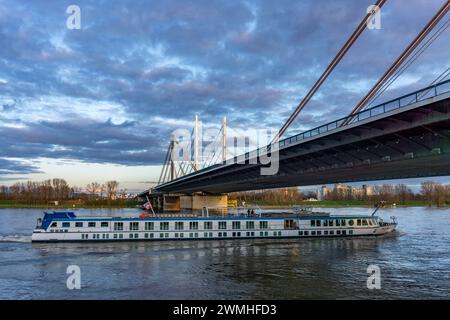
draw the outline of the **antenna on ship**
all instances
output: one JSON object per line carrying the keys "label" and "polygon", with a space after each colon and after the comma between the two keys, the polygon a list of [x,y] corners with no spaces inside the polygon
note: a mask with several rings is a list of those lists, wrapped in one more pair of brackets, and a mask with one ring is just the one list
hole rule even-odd
{"label": "antenna on ship", "polygon": [[385,201],[381,201],[375,204],[376,208],[371,215],[372,218],[377,211],[378,211],[381,206],[381,205],[385,203]]}

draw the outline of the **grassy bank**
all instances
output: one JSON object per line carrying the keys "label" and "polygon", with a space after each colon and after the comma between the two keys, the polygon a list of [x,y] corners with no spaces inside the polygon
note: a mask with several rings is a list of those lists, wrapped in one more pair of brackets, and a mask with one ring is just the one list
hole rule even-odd
{"label": "grassy bank", "polygon": [[[25,208],[48,209],[86,208],[134,208],[139,203],[135,200],[100,200],[84,201],[64,201],[55,206],[53,203],[30,203],[13,200],[0,200],[0,208]],[[264,208],[290,208],[294,205],[309,207],[338,208],[347,207],[361,207],[374,208],[374,202],[361,200],[325,200],[323,201],[310,201],[288,202],[258,201],[247,201],[246,205],[257,205]],[[415,200],[402,203],[396,203],[396,207],[427,207],[431,205],[426,201]],[[446,202],[442,207],[450,207],[450,202]],[[395,207],[392,204],[387,204],[386,207]],[[433,203],[431,206],[436,206]]]}
{"label": "grassy bank", "polygon": [[14,200],[0,200],[0,208],[28,208],[51,209],[78,208],[133,208],[139,203],[134,200],[95,200],[89,201],[85,200],[67,201],[60,201],[57,206],[53,203],[31,202],[20,201]]}
{"label": "grassy bank", "polygon": [[[321,201],[302,201],[293,203],[289,202],[280,203],[280,202],[275,203],[270,201],[248,201],[247,204],[259,205],[260,207],[283,208],[291,207],[294,205],[316,207],[332,208],[349,207],[374,207],[375,203],[370,201],[358,200],[325,200]],[[403,203],[396,203],[395,206],[398,207],[425,207],[430,206],[428,202],[419,200],[415,200],[411,201],[407,201]],[[450,203],[448,201],[443,207],[450,207]],[[387,204],[386,207],[394,207],[394,204]]]}

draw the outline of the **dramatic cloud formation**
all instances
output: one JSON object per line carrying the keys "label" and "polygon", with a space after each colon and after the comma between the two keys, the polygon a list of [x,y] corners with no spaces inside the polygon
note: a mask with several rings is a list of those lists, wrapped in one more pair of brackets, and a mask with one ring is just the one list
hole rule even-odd
{"label": "dramatic cloud formation", "polygon": [[[36,1],[0,0],[0,176],[38,173],[41,159],[69,159],[82,163],[114,164],[130,166],[161,165],[172,130],[190,127],[196,112],[206,124],[217,125],[225,114],[231,127],[255,127],[279,128],[351,33],[372,1],[325,1],[270,1],[266,0],[236,1],[217,0],[113,1],[75,1],[81,9],[81,30],[66,29],[66,9],[73,1]],[[366,31],[294,125],[292,132],[304,130],[345,115],[428,21],[444,1],[412,0],[391,0],[382,9],[382,29]],[[389,98],[427,85],[449,65],[448,44],[449,37],[447,32],[432,45],[383,97]],[[147,176],[153,180],[157,174],[156,169]],[[40,161],[29,165],[30,158]]]}

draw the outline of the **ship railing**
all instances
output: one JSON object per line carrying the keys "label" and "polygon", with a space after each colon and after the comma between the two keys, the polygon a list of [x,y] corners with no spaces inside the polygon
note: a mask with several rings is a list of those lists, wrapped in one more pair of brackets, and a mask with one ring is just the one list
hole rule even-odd
{"label": "ship railing", "polygon": [[252,205],[254,206],[240,206],[236,207],[220,206],[206,206],[202,207],[202,214],[201,212],[202,217],[209,217],[210,213],[210,211],[214,210],[215,211],[219,211],[223,214],[221,215],[224,216],[225,212],[230,215],[241,216],[252,216],[256,215],[261,217],[262,213],[262,212],[261,208],[257,205]]}

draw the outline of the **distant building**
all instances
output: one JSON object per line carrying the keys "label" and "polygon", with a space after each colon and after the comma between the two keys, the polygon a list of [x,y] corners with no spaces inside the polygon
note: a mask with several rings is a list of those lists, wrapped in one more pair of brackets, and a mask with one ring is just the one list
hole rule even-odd
{"label": "distant building", "polygon": [[325,200],[327,197],[332,195],[339,198],[360,198],[369,197],[374,194],[374,190],[373,186],[363,185],[360,187],[354,187],[346,185],[342,183],[335,184],[333,189],[326,186],[323,186],[317,190],[317,198],[320,202],[320,200]]}

